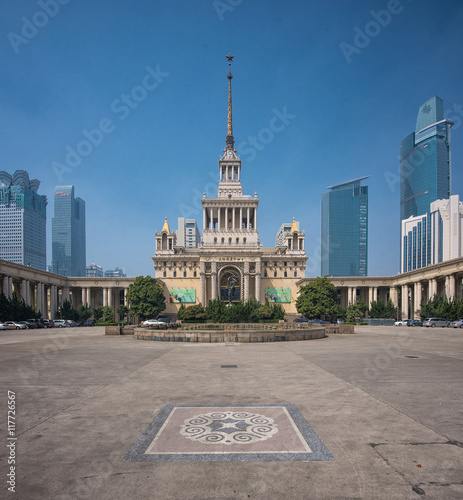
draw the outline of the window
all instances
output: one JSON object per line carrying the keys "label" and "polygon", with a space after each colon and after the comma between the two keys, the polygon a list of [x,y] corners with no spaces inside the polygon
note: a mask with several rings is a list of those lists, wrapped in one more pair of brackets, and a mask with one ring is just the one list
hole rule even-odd
{"label": "window", "polygon": [[193,262],[193,266],[196,267],[197,263],[195,262]]}
{"label": "window", "polygon": [[267,266],[267,261],[264,261],[263,264],[265,266]]}
{"label": "window", "polygon": [[197,277],[197,273],[198,272],[194,271],[193,276],[196,277]]}
{"label": "window", "polygon": [[224,244],[225,240],[223,236],[221,239],[221,243]]}
{"label": "window", "polygon": [[285,279],[287,276],[287,272],[285,269],[284,274]]}
{"label": "window", "polygon": [[187,277],[187,274],[186,269],[183,273],[183,277]]}
{"label": "window", "polygon": [[231,246],[232,240],[231,236],[228,241],[228,242]]}
{"label": "window", "polygon": [[274,265],[274,267],[277,267],[277,263],[275,260]]}
{"label": "window", "polygon": [[173,262],[173,267],[176,267],[176,261]]}
{"label": "window", "polygon": [[237,236],[236,240],[236,244],[239,244],[239,239]]}
{"label": "window", "polygon": [[297,271],[294,271],[294,277],[297,277]]}
{"label": "window", "polygon": [[173,274],[174,279],[175,278],[177,273],[176,272],[174,269]]}
{"label": "window", "polygon": [[217,244],[217,239],[215,236],[214,240],[214,244]]}
{"label": "window", "polygon": [[294,262],[294,266],[297,266],[297,262]]}
{"label": "window", "polygon": [[264,273],[264,278],[267,278],[267,271],[265,268]]}
{"label": "window", "polygon": [[284,262],[284,266],[286,267],[287,266],[287,262]]}
{"label": "window", "polygon": [[183,263],[184,268],[185,267],[187,266],[187,262],[185,260]]}
{"label": "window", "polygon": [[274,274],[275,279],[277,276],[277,272],[275,269]]}
{"label": "window", "polygon": [[247,240],[245,236],[243,239],[243,243],[246,244]]}
{"label": "window", "polygon": [[166,262],[163,262],[163,266],[166,266]]}
{"label": "window", "polygon": [[166,277],[166,272],[164,269],[163,273],[163,277]]}

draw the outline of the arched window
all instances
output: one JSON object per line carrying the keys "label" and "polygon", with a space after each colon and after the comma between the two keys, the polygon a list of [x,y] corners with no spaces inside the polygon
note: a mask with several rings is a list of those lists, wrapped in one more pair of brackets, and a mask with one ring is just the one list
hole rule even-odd
{"label": "arched window", "polygon": [[228,241],[228,242],[231,246],[232,242],[232,238],[230,237]]}
{"label": "arched window", "polygon": [[215,236],[214,240],[214,244],[217,244],[217,239]]}
{"label": "arched window", "polygon": [[245,236],[243,239],[243,243],[246,244],[247,240]]}
{"label": "arched window", "polygon": [[223,245],[225,240],[223,236],[221,239],[221,242]]}
{"label": "arched window", "polygon": [[236,240],[236,244],[239,244],[239,239],[237,236]]}

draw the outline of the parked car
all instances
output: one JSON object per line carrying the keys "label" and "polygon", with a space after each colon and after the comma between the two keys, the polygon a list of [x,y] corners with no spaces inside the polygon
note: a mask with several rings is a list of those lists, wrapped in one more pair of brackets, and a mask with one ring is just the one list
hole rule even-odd
{"label": "parked car", "polygon": [[395,322],[394,323],[395,326],[406,326],[410,320],[411,319],[402,319],[404,320],[399,320]]}
{"label": "parked car", "polygon": [[450,327],[457,328],[463,328],[463,319],[462,319],[451,322],[448,326]]}
{"label": "parked car", "polygon": [[428,318],[423,322],[423,326],[429,327],[442,326],[446,327],[448,326],[450,322],[443,318]]}
{"label": "parked car", "polygon": [[323,320],[319,319],[313,319],[309,321],[308,322],[308,323],[323,324],[330,324],[330,322],[328,321]]}
{"label": "parked car", "polygon": [[72,327],[76,327],[81,326],[80,322],[70,321],[68,321],[69,326]]}
{"label": "parked car", "polygon": [[66,320],[60,319],[56,319],[58,320],[54,320],[54,323],[55,327],[63,328],[64,327],[70,327],[70,325]]}
{"label": "parked car", "polygon": [[0,322],[0,330],[8,330],[9,328],[10,327],[3,322]]}
{"label": "parked car", "polygon": [[39,319],[27,319],[28,322],[33,323],[36,325],[36,328],[44,328],[48,327],[44,324],[43,320]]}
{"label": "parked car", "polygon": [[158,317],[157,320],[158,322],[165,323],[171,323],[172,321],[172,319],[167,317]]}
{"label": "parked car", "polygon": [[143,322],[142,323],[143,326],[157,325],[164,324],[164,323],[155,319],[149,319]]}
{"label": "parked car", "polygon": [[91,327],[95,326],[95,320],[87,320],[84,324],[85,327]]}
{"label": "parked car", "polygon": [[10,329],[27,329],[27,328],[26,324],[12,321],[6,321],[5,324],[9,326],[7,327]]}
{"label": "parked car", "polygon": [[45,327],[48,328],[53,328],[54,326],[54,320],[48,319],[43,319],[42,321]]}
{"label": "parked car", "polygon": [[37,329],[37,325],[33,322],[25,321],[20,321],[19,323],[25,324],[28,329]]}
{"label": "parked car", "polygon": [[407,326],[411,327],[418,326],[423,326],[423,322],[418,320],[410,320],[407,322]]}
{"label": "parked car", "polygon": [[308,323],[308,320],[306,318],[302,317],[301,318],[297,318],[293,320],[293,322],[298,323]]}

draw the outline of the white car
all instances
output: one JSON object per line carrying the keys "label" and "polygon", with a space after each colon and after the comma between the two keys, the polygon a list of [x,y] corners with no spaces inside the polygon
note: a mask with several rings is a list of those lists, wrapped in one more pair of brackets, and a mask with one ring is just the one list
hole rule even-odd
{"label": "white car", "polygon": [[144,326],[157,325],[164,324],[164,323],[155,319],[149,319],[145,321],[141,324]]}
{"label": "white car", "polygon": [[65,320],[59,319],[55,319],[54,322],[55,327],[63,328],[64,327],[70,327],[70,324]]}
{"label": "white car", "polygon": [[26,324],[12,321],[6,321],[4,324],[8,326],[9,329],[27,329],[27,325]]}
{"label": "white car", "polygon": [[404,320],[399,320],[395,322],[394,323],[395,326],[407,326],[407,324],[409,320],[410,319],[402,319]]}

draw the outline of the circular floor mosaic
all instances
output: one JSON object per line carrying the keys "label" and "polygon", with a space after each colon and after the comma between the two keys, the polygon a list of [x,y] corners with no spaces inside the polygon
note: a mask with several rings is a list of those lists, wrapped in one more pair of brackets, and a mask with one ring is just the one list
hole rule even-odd
{"label": "circular floor mosaic", "polygon": [[216,444],[218,443],[227,445],[239,443],[242,444],[250,444],[266,440],[279,431],[273,419],[257,413],[230,411],[224,412],[213,412],[204,414],[200,414],[185,420],[180,430],[180,434],[189,439],[206,444]]}

